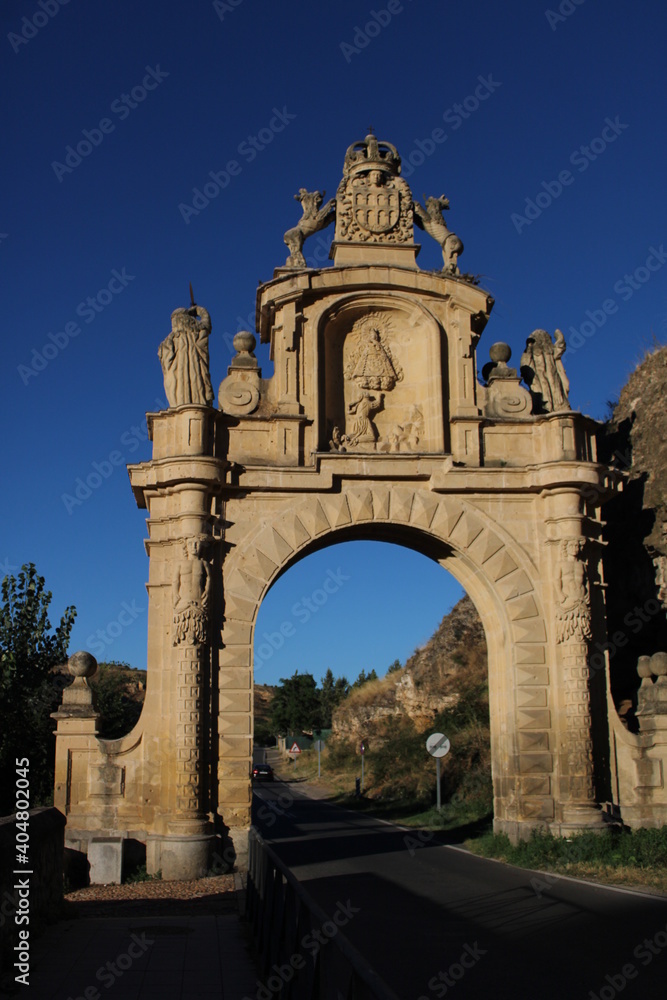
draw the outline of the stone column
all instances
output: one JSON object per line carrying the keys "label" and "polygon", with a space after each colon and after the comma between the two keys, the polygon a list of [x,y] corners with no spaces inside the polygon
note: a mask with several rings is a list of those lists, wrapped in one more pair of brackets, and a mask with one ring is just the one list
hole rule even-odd
{"label": "stone column", "polygon": [[178,664],[176,741],[176,817],[168,824],[171,830],[187,833],[199,831],[204,820],[201,798],[201,776],[200,772],[201,756],[202,667],[200,646],[190,645],[182,648]]}
{"label": "stone column", "polygon": [[581,827],[597,826],[603,821],[596,801],[593,777],[593,746],[591,734],[590,684],[590,672],[588,660],[589,641],[592,637],[591,624],[590,590],[587,562],[583,555],[586,539],[581,536],[570,536],[561,539],[556,580],[557,609],[556,614],[556,638],[560,649],[564,684],[567,779],[561,782],[561,800],[563,804],[563,820],[562,833],[573,832]]}
{"label": "stone column", "polygon": [[173,607],[172,642],[174,653],[172,662],[176,672],[176,697],[174,709],[174,789],[175,809],[167,824],[167,835],[161,838],[159,864],[163,877],[169,879],[198,877],[207,873],[211,840],[210,824],[203,810],[202,793],[202,674],[208,663],[209,639],[209,600],[211,585],[211,572],[205,555],[211,536],[201,533],[190,535],[183,544],[183,557],[175,563],[172,587]]}

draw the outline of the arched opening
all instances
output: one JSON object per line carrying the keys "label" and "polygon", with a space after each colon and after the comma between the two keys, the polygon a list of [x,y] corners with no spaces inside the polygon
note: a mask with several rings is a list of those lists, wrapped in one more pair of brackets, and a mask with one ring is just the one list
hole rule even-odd
{"label": "arched opening", "polygon": [[[351,793],[359,766],[359,742],[362,737],[366,745],[365,792],[383,808],[405,814],[430,808],[435,799],[435,765],[425,749],[426,737],[436,729],[450,731],[453,752],[442,773],[443,823],[457,826],[491,813],[487,656],[483,628],[474,607],[459,582],[434,558],[425,556],[426,540],[413,530],[399,543],[376,540],[335,541],[293,562],[274,582],[259,607],[254,634],[255,763],[264,762],[267,733],[277,732],[276,716],[283,718],[289,747],[296,737],[306,753],[292,759],[284,752],[270,751],[269,757],[283,775],[310,773],[315,762],[307,751],[322,728],[326,742],[322,774]],[[312,675],[318,690],[306,686],[307,696],[299,706],[302,720],[290,729],[286,717],[288,691],[293,695],[304,675]],[[340,701],[343,685],[337,685],[335,700],[326,684],[327,670],[336,682],[348,681],[348,694]],[[272,726],[267,725],[267,705],[277,694],[280,703]]]}

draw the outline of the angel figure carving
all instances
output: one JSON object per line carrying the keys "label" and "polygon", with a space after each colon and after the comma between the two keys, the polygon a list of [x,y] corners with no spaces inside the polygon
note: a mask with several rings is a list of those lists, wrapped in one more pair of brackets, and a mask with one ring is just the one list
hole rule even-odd
{"label": "angel figure carving", "polygon": [[521,374],[528,386],[533,400],[535,413],[552,412],[571,409],[568,397],[569,389],[569,381],[561,359],[566,349],[565,338],[560,330],[555,330],[555,343],[547,331],[538,328],[528,337],[525,350],[521,358]]}

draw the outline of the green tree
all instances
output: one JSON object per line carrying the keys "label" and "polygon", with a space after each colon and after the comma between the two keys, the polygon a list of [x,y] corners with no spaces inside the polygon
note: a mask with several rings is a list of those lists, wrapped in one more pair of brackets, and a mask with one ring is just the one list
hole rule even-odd
{"label": "green tree", "polygon": [[388,667],[387,671],[387,675],[401,670],[402,666],[399,659],[395,659],[392,664]]}
{"label": "green tree", "polygon": [[95,708],[100,714],[98,725],[100,738],[115,739],[127,734],[135,725],[141,714],[143,702],[132,698],[128,692],[128,680],[132,680],[127,673],[131,668],[129,664],[112,662],[101,662],[97,673],[91,682]]}
{"label": "green tree", "polygon": [[368,682],[368,681],[377,680],[378,676],[374,668],[373,668],[368,675],[366,673],[364,669],[362,669],[357,679],[353,682],[352,687],[357,688]]}
{"label": "green tree", "polygon": [[15,801],[14,782],[16,757],[28,757],[30,764],[31,804],[35,805],[50,801],[53,787],[54,753],[53,723],[49,714],[59,705],[59,692],[49,675],[53,667],[66,661],[70,635],[76,614],[75,607],[67,607],[58,627],[52,633],[48,615],[48,608],[52,598],[51,592],[45,590],[45,579],[37,575],[35,565],[30,563],[22,566],[17,578],[11,575],[5,577],[2,584],[2,606],[0,616],[0,809],[3,815],[13,812]]}
{"label": "green tree", "polygon": [[332,670],[328,668],[321,682],[321,690],[320,694],[321,708],[321,727],[326,729],[331,728],[332,718],[333,711],[337,706],[348,694],[350,690],[350,686],[348,680],[344,677],[334,678]]}
{"label": "green tree", "polygon": [[300,674],[297,670],[291,678],[280,678],[280,684],[275,693],[271,707],[271,723],[275,730],[284,733],[291,731],[311,731],[321,726],[321,706],[320,693],[312,674]]}

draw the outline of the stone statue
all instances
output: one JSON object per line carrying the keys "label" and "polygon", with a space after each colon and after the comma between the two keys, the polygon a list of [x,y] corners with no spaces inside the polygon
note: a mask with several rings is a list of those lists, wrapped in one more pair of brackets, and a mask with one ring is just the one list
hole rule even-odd
{"label": "stone statue", "polygon": [[367,447],[371,445],[374,449],[378,436],[378,431],[371,419],[373,415],[381,409],[383,405],[384,393],[375,394],[364,390],[361,399],[348,405],[348,412],[355,417],[352,429],[352,433],[344,438],[344,443],[352,447],[359,445]]}
{"label": "stone statue", "polygon": [[569,382],[561,358],[566,349],[566,343],[561,330],[555,330],[555,344],[547,331],[538,328],[528,337],[525,350],[521,358],[521,374],[528,386],[534,403],[533,413],[540,413],[571,409],[568,398]]}
{"label": "stone statue", "polygon": [[351,351],[344,372],[344,378],[356,382],[360,389],[391,391],[403,378],[403,370],[393,357],[391,350],[387,342],[388,323],[381,313],[370,313],[355,322],[351,333],[361,335],[358,343]]}
{"label": "stone statue", "polygon": [[569,641],[585,642],[591,638],[590,592],[586,571],[586,565],[580,558],[585,542],[584,538],[566,538],[561,541],[561,556],[557,573],[556,588],[559,607],[557,613],[557,642],[562,643]]}
{"label": "stone statue", "polygon": [[193,305],[189,308],[178,308],[171,314],[172,330],[159,347],[158,354],[162,365],[166,395],[170,406],[192,403],[212,405],[214,397],[209,371],[209,353],[208,340],[212,327],[209,313],[201,306]]}
{"label": "stone statue", "polygon": [[174,645],[185,643],[196,645],[205,644],[207,639],[208,608],[210,589],[210,568],[208,562],[200,557],[209,536],[200,536],[188,539],[184,544],[184,557],[177,565],[172,586],[172,592],[174,608]]}
{"label": "stone statue", "polygon": [[335,219],[335,199],[330,199],[322,209],[321,206],[325,192],[309,192],[304,188],[300,188],[299,193],[293,197],[301,203],[303,214],[297,225],[284,234],[284,241],[290,250],[290,254],[285,263],[285,267],[303,268],[307,266],[302,250],[305,239],[318,231],[327,227]]}
{"label": "stone statue", "polygon": [[332,432],[332,437],[329,442],[330,450],[333,452],[345,452],[346,450],[345,445],[347,440],[341,433],[339,426],[335,425]]}
{"label": "stone statue", "polygon": [[425,208],[418,202],[414,202],[414,222],[441,245],[443,256],[443,274],[461,275],[457,263],[458,257],[464,250],[463,244],[457,235],[448,229],[443,216],[443,210],[449,209],[449,200],[443,195],[438,198],[430,197],[425,199]]}

